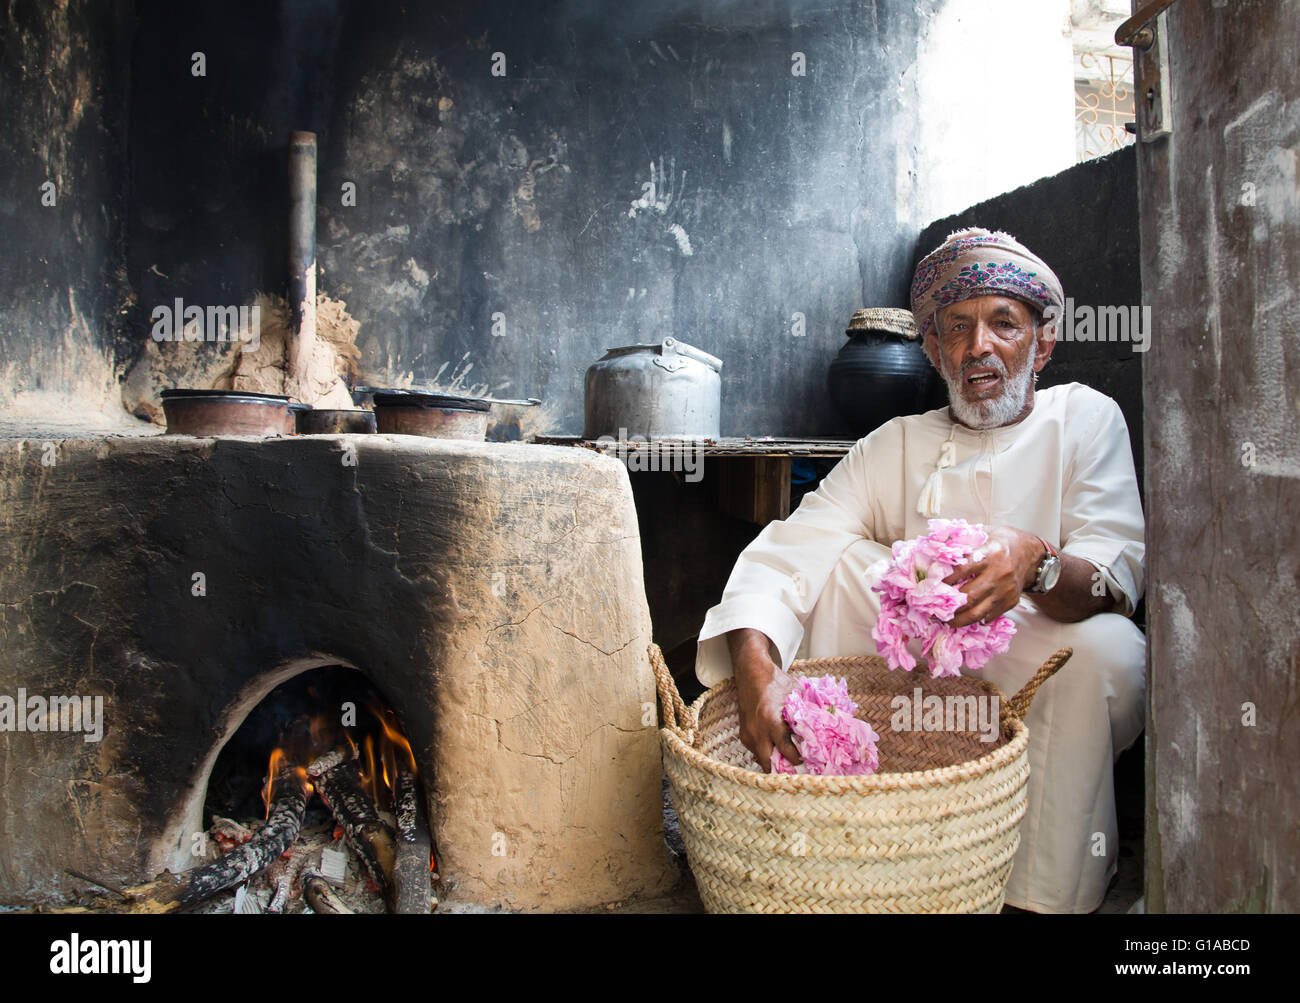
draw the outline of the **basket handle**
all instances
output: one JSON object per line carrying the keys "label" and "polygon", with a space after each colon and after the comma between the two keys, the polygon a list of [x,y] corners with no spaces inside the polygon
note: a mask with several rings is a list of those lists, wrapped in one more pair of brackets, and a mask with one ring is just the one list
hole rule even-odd
{"label": "basket handle", "polygon": [[1062,667],[1072,656],[1073,652],[1072,648],[1062,648],[1049,657],[1026,684],[1011,697],[1005,700],[1004,706],[1009,712],[1022,720],[1027,716],[1030,706],[1039,687]]}
{"label": "basket handle", "polygon": [[690,711],[681,697],[658,644],[652,643],[647,648],[655,678],[664,721],[664,727],[678,735],[686,744],[691,744],[693,740]]}

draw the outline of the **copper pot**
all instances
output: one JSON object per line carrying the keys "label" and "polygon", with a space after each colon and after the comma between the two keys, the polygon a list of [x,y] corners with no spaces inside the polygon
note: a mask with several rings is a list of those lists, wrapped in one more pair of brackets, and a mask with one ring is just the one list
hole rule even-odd
{"label": "copper pot", "polygon": [[168,433],[206,437],[226,435],[265,436],[290,435],[295,431],[294,417],[289,411],[289,397],[241,391],[186,389],[164,390],[161,395]]}
{"label": "copper pot", "polygon": [[373,396],[377,426],[380,433],[414,435],[437,438],[481,441],[485,440],[490,414],[490,403],[481,399],[411,391],[375,391]]}

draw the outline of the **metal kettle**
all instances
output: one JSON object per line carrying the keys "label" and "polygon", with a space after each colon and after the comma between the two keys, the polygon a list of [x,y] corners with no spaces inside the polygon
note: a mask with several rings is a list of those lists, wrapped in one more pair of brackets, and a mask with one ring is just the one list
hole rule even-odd
{"label": "metal kettle", "polygon": [[585,372],[584,439],[625,436],[693,438],[716,438],[720,436],[721,360],[669,336],[658,345],[638,345],[611,349]]}

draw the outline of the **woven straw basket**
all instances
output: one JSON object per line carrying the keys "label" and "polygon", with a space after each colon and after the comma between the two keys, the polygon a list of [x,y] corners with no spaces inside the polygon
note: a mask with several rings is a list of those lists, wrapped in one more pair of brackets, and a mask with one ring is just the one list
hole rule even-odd
{"label": "woven straw basket", "polygon": [[[967,676],[931,679],[923,672],[891,672],[879,656],[843,657],[798,661],[790,669],[795,675],[845,677],[859,715],[878,732],[879,772],[869,776],[764,775],[740,741],[737,696],[732,678],[714,687],[687,708],[656,645],[649,646],[665,720],[661,733],[664,761],[689,860],[703,903],[710,912],[794,913],[799,912],[997,912],[1001,908],[1026,806],[1028,728],[1023,721],[1037,688],[1071,657],[1071,649],[1058,650],[1020,691],[1007,700],[993,684]],[[984,743],[972,723],[970,731],[892,731],[892,699],[900,694],[913,701],[916,687],[926,696],[998,696],[999,723],[997,740]]]}

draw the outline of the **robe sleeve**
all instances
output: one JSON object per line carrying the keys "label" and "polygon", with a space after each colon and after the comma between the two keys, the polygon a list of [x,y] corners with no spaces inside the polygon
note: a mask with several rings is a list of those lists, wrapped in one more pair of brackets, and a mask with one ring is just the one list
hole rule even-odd
{"label": "robe sleeve", "polygon": [[721,602],[708,612],[698,640],[696,673],[701,683],[709,687],[733,674],[725,633],[739,628],[756,628],[768,636],[779,653],[779,664],[786,669],[794,659],[803,637],[804,624],[841,556],[848,547],[862,539],[875,539],[876,522],[869,490],[872,455],[880,457],[889,452],[885,442],[899,439],[889,423],[866,438],[858,441],[815,490],[806,495],[799,507],[787,520],[771,522],[741,554],[726,585]]}
{"label": "robe sleeve", "polygon": [[1088,561],[1100,571],[1117,604],[1115,611],[1129,617],[1144,591],[1144,520],[1127,428],[1120,406],[1109,398],[1105,397],[1080,437],[1063,494],[1061,512],[1061,551]]}

